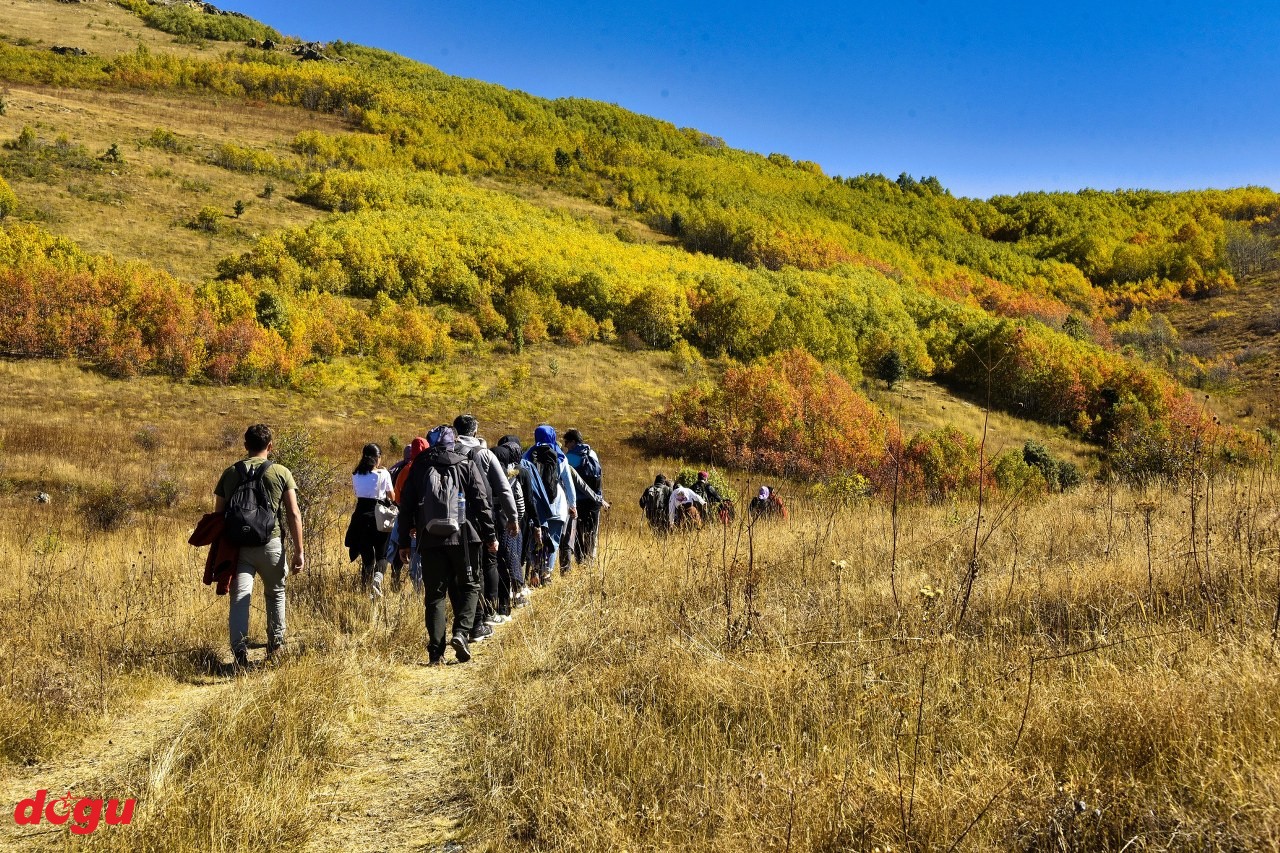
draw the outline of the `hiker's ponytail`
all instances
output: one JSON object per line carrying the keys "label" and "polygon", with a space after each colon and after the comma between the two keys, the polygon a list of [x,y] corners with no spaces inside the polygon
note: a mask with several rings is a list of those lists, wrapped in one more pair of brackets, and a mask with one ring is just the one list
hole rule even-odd
{"label": "hiker's ponytail", "polygon": [[369,443],[364,446],[362,453],[362,457],[358,465],[353,471],[353,475],[362,475],[371,473],[374,469],[382,454],[380,447],[375,443]]}

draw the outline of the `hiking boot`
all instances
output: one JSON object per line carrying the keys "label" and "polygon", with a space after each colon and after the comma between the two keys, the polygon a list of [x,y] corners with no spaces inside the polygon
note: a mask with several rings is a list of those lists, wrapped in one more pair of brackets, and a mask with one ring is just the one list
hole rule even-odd
{"label": "hiking boot", "polygon": [[492,626],[485,623],[481,623],[473,629],[470,639],[471,643],[480,642],[489,637],[494,633]]}
{"label": "hiking boot", "polygon": [[443,666],[445,663],[442,656],[431,656],[425,666],[432,667]]}
{"label": "hiking boot", "polygon": [[279,646],[269,647],[266,654],[264,662],[269,665],[279,665],[285,656],[284,646]]}
{"label": "hiking boot", "polygon": [[455,633],[450,642],[451,647],[454,649],[457,661],[460,663],[468,662],[471,658],[466,637],[460,633]]}

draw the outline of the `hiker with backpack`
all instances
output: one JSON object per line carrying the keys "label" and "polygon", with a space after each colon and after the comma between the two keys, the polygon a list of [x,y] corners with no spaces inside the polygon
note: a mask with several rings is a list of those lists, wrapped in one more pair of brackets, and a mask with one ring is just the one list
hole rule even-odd
{"label": "hiker with backpack", "polygon": [[498,560],[500,580],[499,599],[499,612],[509,616],[513,606],[523,606],[529,603],[530,590],[527,585],[523,568],[524,554],[522,546],[528,525],[528,506],[525,495],[531,493],[530,473],[519,465],[523,451],[517,435],[504,435],[492,451],[503,466],[517,507],[517,528],[513,531],[508,528],[500,531]]}
{"label": "hiker with backpack", "polygon": [[[428,435],[429,447],[415,459],[401,495],[402,511],[399,517],[398,532],[401,543],[409,543],[411,531],[416,531],[425,589],[425,619],[428,636],[428,665],[442,665],[447,644],[452,647],[460,664],[471,659],[470,644],[481,585],[481,549],[496,553],[498,546],[492,502],[477,463],[457,445],[453,426],[441,425]],[[453,607],[453,627],[450,639],[446,639],[446,596]],[[408,548],[401,548],[401,559],[409,560]]]}
{"label": "hiker with backpack", "polygon": [[[468,413],[456,416],[453,424],[457,439],[458,451],[469,456],[476,465],[489,490],[495,512],[494,523],[502,531],[513,532],[518,529],[518,511],[507,476],[501,463],[478,435],[478,420]],[[483,586],[479,602],[479,609],[475,622],[473,640],[481,640],[492,634],[492,625],[506,621],[511,614],[500,611],[501,584],[497,552],[484,551],[481,556],[483,564],[482,575]]]}
{"label": "hiker with backpack", "polygon": [[601,495],[592,490],[576,469],[569,465],[568,471],[572,480],[577,501],[578,516],[570,520],[562,537],[559,552],[559,564],[562,575],[569,573],[571,560],[575,563],[581,563],[582,559],[577,552],[579,543],[580,529],[584,513],[591,512],[598,518],[601,510],[607,510],[610,506]]}
{"label": "hiker with backpack", "polygon": [[389,564],[385,556],[392,526],[387,520],[394,503],[394,486],[389,471],[381,465],[382,453],[378,444],[368,443],[362,450],[362,457],[351,475],[356,504],[350,519],[344,540],[351,559],[361,559],[361,587],[375,599],[381,598],[383,580]]}
{"label": "hiker with backpack", "polygon": [[598,455],[583,439],[578,429],[568,429],[564,437],[564,447],[567,460],[570,466],[580,477],[586,488],[581,490],[578,499],[578,515],[575,521],[571,545],[572,557],[576,562],[590,561],[596,557],[599,526],[602,509],[607,509],[609,504],[604,500],[602,468]]}
{"label": "hiker with backpack", "polygon": [[255,575],[261,576],[266,603],[268,661],[277,659],[285,642],[286,626],[285,579],[289,572],[282,536],[280,514],[283,509],[293,548],[292,569],[296,574],[305,567],[302,521],[296,494],[296,483],[289,469],[268,459],[274,447],[272,430],[265,424],[254,424],[245,431],[244,442],[247,457],[224,470],[214,490],[216,498],[214,512],[224,517],[224,539],[238,549],[235,572],[230,584],[230,604],[228,622],[230,644],[237,667],[247,666],[247,643],[251,597]]}
{"label": "hiker with backpack", "polygon": [[670,529],[670,517],[668,505],[672,490],[668,480],[665,474],[660,473],[655,476],[654,484],[647,488],[640,498],[639,503],[654,533],[665,534]]}
{"label": "hiker with backpack", "polygon": [[778,519],[785,520],[789,519],[789,513],[776,489],[769,486],[761,486],[757,496],[750,501],[749,508],[749,513],[752,520],[765,519]]}
{"label": "hiker with backpack", "polygon": [[521,466],[529,472],[532,491],[524,497],[530,506],[530,515],[537,519],[532,531],[531,551],[535,554],[534,570],[538,571],[541,585],[550,584],[563,534],[570,520],[577,517],[577,497],[567,459],[558,444],[555,429],[548,424],[541,424],[534,431],[535,444],[522,456]]}
{"label": "hiker with backpack", "polygon": [[697,471],[696,480],[690,488],[706,501],[708,517],[715,517],[723,524],[729,524],[733,519],[733,502],[723,497],[718,490],[710,481],[708,471]]}

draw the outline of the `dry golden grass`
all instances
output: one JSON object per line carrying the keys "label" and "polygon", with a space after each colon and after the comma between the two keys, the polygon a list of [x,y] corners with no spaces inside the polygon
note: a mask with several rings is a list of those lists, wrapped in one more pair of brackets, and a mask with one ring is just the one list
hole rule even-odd
{"label": "dry golden grass", "polygon": [[[1277,493],[1272,476],[1217,483],[1195,556],[1190,548],[1189,496],[1176,489],[1144,494],[1093,488],[1037,506],[1011,509],[983,547],[978,578],[964,622],[957,625],[957,592],[971,553],[974,506],[905,510],[897,552],[897,606],[892,596],[892,522],[883,506],[839,510],[793,503],[793,524],[729,531],[656,541],[632,521],[612,523],[601,564],[556,593],[556,605],[517,625],[493,676],[500,686],[470,728],[493,745],[472,762],[486,780],[480,813],[510,815],[508,827],[487,827],[494,849],[1136,849],[1273,849],[1280,841],[1280,738],[1273,723],[1280,711],[1271,620],[1275,605]],[[1147,556],[1146,512],[1151,511],[1151,562]]]}
{"label": "dry golden grass", "polygon": [[1185,346],[1205,345],[1214,356],[1245,356],[1239,365],[1236,387],[1229,393],[1214,393],[1209,404],[1223,421],[1248,432],[1260,427],[1277,428],[1280,424],[1280,381],[1280,352],[1274,330],[1280,322],[1280,295],[1277,291],[1278,275],[1271,275],[1247,282],[1235,291],[1170,306],[1168,313]]}
{"label": "dry golden grass", "polygon": [[0,35],[9,39],[28,38],[37,46],[50,48],[56,45],[79,47],[89,51],[91,55],[109,58],[133,51],[141,44],[155,50],[191,56],[215,56],[227,46],[214,42],[202,47],[181,43],[172,35],[145,27],[137,16],[111,2],[60,3],[56,0],[12,0],[5,4]]}
{"label": "dry golden grass", "polygon": [[934,383],[918,380],[906,380],[888,391],[877,381],[868,381],[866,389],[870,399],[897,420],[907,435],[952,426],[971,436],[977,437],[983,434],[985,419],[987,432],[987,457],[994,457],[1007,450],[1020,449],[1029,438],[1042,443],[1055,458],[1065,458],[1086,468],[1097,467],[1097,448],[1082,441],[1064,427],[1054,428],[1047,425],[1016,418],[1002,411],[985,412],[979,402],[958,396]]}
{"label": "dry golden grass", "polygon": [[[0,362],[3,469],[0,473],[0,746],[7,762],[43,761],[27,770],[12,762],[2,792],[15,797],[38,783],[140,798],[134,825],[51,842],[133,850],[325,849],[372,831],[388,850],[458,839],[477,849],[1121,849],[1264,849],[1279,844],[1280,694],[1270,633],[1277,591],[1277,488],[1270,472],[1214,483],[1207,510],[1200,485],[1193,555],[1186,488],[1138,493],[1095,486],[1038,504],[987,505],[977,581],[962,625],[955,597],[971,555],[975,508],[971,503],[902,509],[895,552],[891,511],[878,503],[837,510],[791,494],[792,523],[654,540],[633,502],[656,468],[619,441],[678,376],[668,357],[595,348],[478,358],[453,366],[448,389],[395,398],[379,387],[343,396],[106,380],[61,363]],[[615,508],[605,523],[601,560],[543,591],[479,662],[438,681],[414,668],[423,648],[422,603],[404,591],[375,622],[340,543],[348,504],[344,474],[363,442],[416,433],[473,407],[491,438],[511,429],[525,435],[546,411],[559,426],[578,425],[604,454]],[[204,555],[184,543],[219,470],[234,458],[244,424],[258,420],[312,430],[319,453],[342,468],[330,510],[310,532],[309,571],[290,581],[290,637],[298,653],[281,666],[228,681],[224,602],[197,582]],[[135,495],[162,470],[180,489],[175,507],[137,511],[129,524],[109,533],[88,528],[78,509],[81,496],[114,481]],[[462,758],[457,794],[442,797],[436,755]],[[173,697],[151,731],[136,723],[154,697]],[[428,790],[429,810],[396,812],[406,794]],[[429,695],[418,730],[413,697]]]}

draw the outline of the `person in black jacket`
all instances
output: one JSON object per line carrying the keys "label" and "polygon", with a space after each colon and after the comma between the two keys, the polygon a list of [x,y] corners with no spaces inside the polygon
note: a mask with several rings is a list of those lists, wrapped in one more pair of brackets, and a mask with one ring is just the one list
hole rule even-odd
{"label": "person in black jacket", "polygon": [[499,574],[505,587],[499,587],[499,612],[510,617],[513,606],[522,606],[528,603],[530,592],[524,572],[523,545],[527,531],[529,512],[524,498],[532,489],[528,472],[519,465],[523,451],[518,436],[505,434],[493,449],[509,482],[517,510],[517,527],[513,532],[509,527],[500,531]]}
{"label": "person in black jacket", "polygon": [[[470,660],[468,641],[472,633],[477,601],[480,593],[481,547],[495,554],[498,547],[493,508],[487,487],[476,465],[456,445],[456,434],[451,426],[439,426],[427,437],[431,446],[415,459],[401,497],[402,511],[399,518],[399,542],[410,542],[410,530],[417,527],[418,552],[421,559],[425,594],[429,665],[442,665],[446,644],[445,598],[447,594],[455,616],[451,644],[459,663]],[[465,503],[465,517],[458,519],[460,531],[446,536],[436,536],[426,531],[424,500],[430,489],[430,474],[434,470],[444,474],[451,470],[456,473]],[[402,559],[408,560],[408,549],[401,549]]]}

